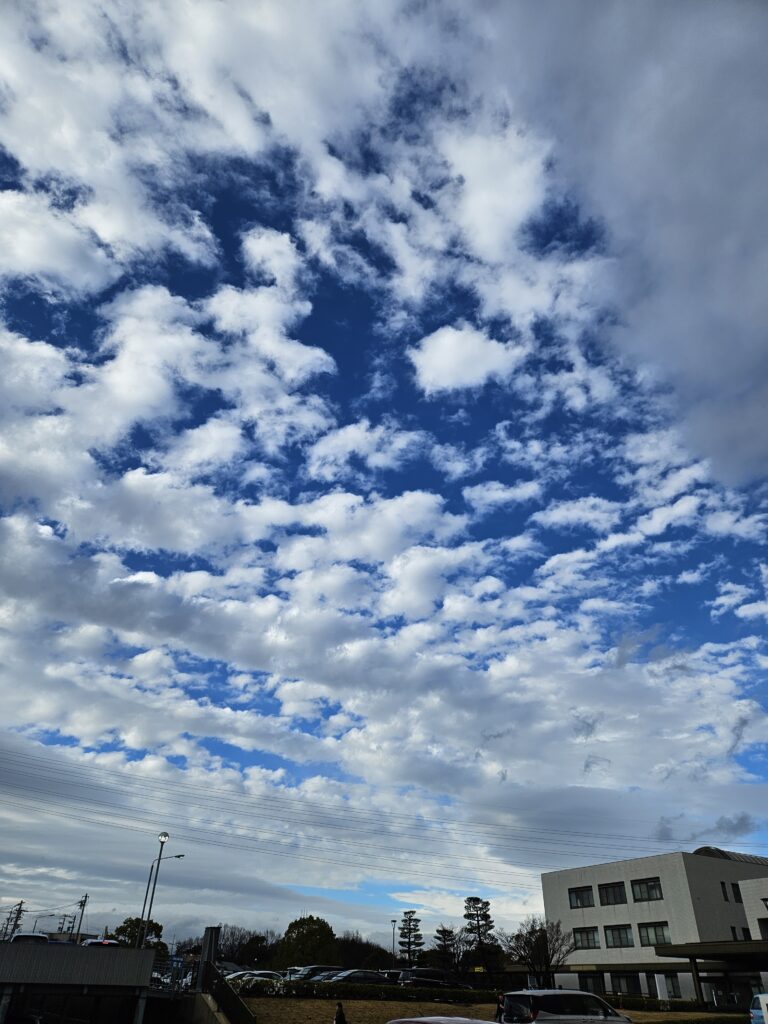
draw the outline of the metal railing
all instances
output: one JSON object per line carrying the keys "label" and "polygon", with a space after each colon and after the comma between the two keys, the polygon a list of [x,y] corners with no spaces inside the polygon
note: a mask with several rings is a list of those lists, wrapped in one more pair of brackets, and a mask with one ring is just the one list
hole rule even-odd
{"label": "metal railing", "polygon": [[255,1019],[246,1005],[213,964],[207,963],[204,968],[203,985],[203,991],[210,993],[230,1022],[230,1024],[254,1024]]}

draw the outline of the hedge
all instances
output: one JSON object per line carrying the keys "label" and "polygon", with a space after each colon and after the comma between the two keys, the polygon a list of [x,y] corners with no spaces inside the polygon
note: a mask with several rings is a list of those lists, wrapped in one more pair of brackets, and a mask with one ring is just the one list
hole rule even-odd
{"label": "hedge", "polygon": [[483,1003],[495,1003],[496,993],[490,990],[435,988],[408,986],[393,984],[360,984],[327,982],[323,983],[286,981],[280,982],[270,979],[234,979],[230,985],[244,996],[271,996],[299,998],[319,998],[333,1000],[343,1000],[432,1001],[464,1004]]}

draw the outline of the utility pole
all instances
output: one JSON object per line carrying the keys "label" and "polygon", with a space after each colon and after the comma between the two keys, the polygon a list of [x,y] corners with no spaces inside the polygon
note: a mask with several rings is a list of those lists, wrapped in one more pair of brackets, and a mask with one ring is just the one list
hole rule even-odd
{"label": "utility pole", "polygon": [[4,937],[11,939],[19,927],[22,916],[24,912],[23,908],[24,900],[20,900],[18,904],[14,905],[9,912],[4,932]]}
{"label": "utility pole", "polygon": [[[78,904],[80,911],[80,918],[78,924],[76,941],[79,945],[80,940],[82,921],[83,921],[84,911],[88,901],[88,894],[86,893],[81,899]],[[73,924],[74,922],[74,914],[73,916]]]}

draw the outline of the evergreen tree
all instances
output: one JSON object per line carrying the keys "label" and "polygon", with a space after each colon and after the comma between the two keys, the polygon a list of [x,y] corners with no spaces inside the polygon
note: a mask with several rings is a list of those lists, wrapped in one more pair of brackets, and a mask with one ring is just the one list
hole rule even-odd
{"label": "evergreen tree", "polygon": [[418,956],[419,952],[424,945],[424,941],[420,929],[420,919],[416,917],[416,910],[404,911],[399,930],[399,940],[398,944],[401,954],[410,967]]}
{"label": "evergreen tree", "polygon": [[442,924],[436,930],[432,947],[436,954],[436,959],[441,969],[449,973],[453,973],[456,969],[456,933],[454,927],[447,927]]}
{"label": "evergreen tree", "polygon": [[493,934],[494,922],[490,913],[490,902],[477,897],[466,897],[464,908],[464,918],[467,922],[466,931],[479,960],[487,972],[490,968],[490,952],[498,953],[498,945]]}

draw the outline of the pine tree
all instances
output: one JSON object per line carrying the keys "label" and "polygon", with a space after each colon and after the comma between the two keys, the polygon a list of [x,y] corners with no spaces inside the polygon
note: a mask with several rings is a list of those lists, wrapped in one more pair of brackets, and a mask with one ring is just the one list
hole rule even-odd
{"label": "pine tree", "polygon": [[466,897],[464,908],[464,918],[467,922],[466,930],[480,961],[487,971],[489,967],[489,956],[490,948],[498,946],[493,934],[494,922],[490,913],[490,902],[477,897]]}
{"label": "pine tree", "polygon": [[424,943],[420,928],[420,919],[416,917],[416,910],[404,911],[399,930],[399,940],[398,945],[402,956],[406,959],[408,966],[412,965]]}
{"label": "pine tree", "polygon": [[447,927],[442,924],[436,930],[433,945],[439,963],[441,968],[448,973],[453,973],[456,967],[456,935],[454,927]]}

